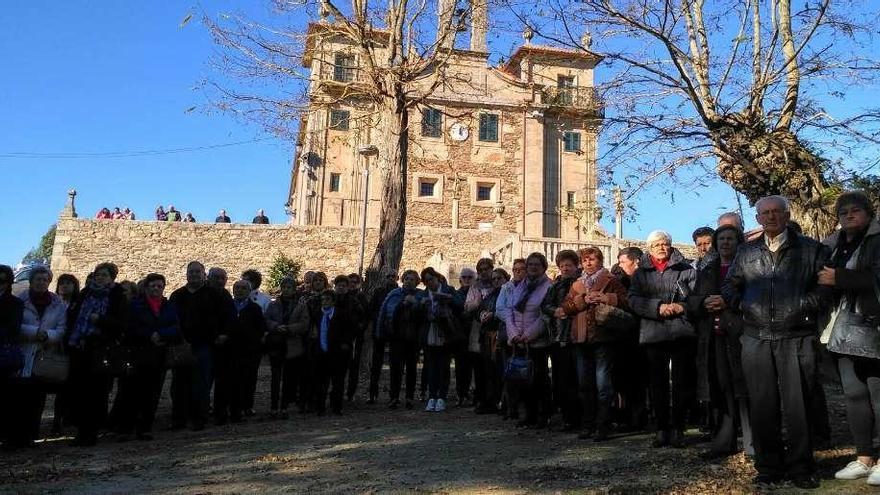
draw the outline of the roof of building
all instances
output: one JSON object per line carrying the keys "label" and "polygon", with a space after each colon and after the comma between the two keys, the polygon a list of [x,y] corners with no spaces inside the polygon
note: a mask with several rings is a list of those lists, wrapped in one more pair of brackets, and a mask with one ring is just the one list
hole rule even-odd
{"label": "roof of building", "polygon": [[[341,24],[322,22],[313,22],[308,25],[306,34],[305,45],[302,60],[302,67],[308,67],[311,65],[312,57],[316,41],[320,36],[329,34],[331,35],[335,33],[343,37],[347,37],[344,28]],[[382,43],[386,43],[389,39],[392,33],[388,30],[373,27],[370,32],[374,39]]]}
{"label": "roof of building", "polygon": [[601,61],[604,57],[591,51],[542,45],[536,45],[528,44],[519,46],[510,58],[502,68],[505,71],[509,73],[516,73],[518,70],[518,65],[521,59],[528,55],[539,57],[545,59],[567,59],[576,58],[591,61],[595,64]]}

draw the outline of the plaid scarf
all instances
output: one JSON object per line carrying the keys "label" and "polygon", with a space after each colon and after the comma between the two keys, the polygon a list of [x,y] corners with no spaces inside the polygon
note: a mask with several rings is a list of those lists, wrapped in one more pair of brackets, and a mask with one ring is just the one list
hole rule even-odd
{"label": "plaid scarf", "polygon": [[83,301],[74,324],[74,329],[70,337],[69,342],[70,346],[78,346],[82,339],[94,333],[97,329],[96,325],[92,323],[89,317],[94,314],[101,316],[105,315],[109,306],[109,293],[112,285],[104,287],[98,287],[94,285],[90,285],[88,294]]}

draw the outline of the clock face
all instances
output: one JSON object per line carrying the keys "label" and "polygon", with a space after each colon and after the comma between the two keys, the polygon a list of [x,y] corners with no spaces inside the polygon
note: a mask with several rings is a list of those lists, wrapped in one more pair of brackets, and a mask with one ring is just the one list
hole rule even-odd
{"label": "clock face", "polygon": [[455,122],[450,126],[449,133],[450,138],[455,141],[463,141],[467,139],[469,135],[469,129],[463,124],[459,122]]}

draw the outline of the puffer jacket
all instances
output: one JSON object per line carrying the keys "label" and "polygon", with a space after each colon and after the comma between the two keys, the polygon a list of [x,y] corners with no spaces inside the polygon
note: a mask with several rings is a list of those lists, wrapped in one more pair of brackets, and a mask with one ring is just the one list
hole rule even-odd
{"label": "puffer jacket", "polygon": [[[41,317],[31,300],[29,291],[25,291],[19,296],[23,304],[23,316],[20,337],[21,341],[20,345],[24,360],[24,365],[20,372],[20,377],[27,378],[31,376],[35,358],[37,352],[42,346],[58,347],[65,332],[66,324],[66,306],[59,296],[53,293],[49,293],[51,301]],[[44,330],[48,337],[46,343],[41,343],[36,340],[37,333]]]}
{"label": "puffer jacket", "polygon": [[832,297],[831,290],[817,285],[817,274],[829,261],[829,249],[821,243],[798,234],[789,228],[786,242],[773,257],[767,246],[763,235],[741,246],[722,286],[722,295],[727,305],[743,312],[744,335],[764,340],[773,340],[816,335],[818,330],[818,320],[828,308]]}
{"label": "puffer jacket", "polygon": [[560,319],[554,316],[556,310],[562,306],[572,286],[577,279],[560,277],[556,280],[548,291],[542,303],[542,312],[547,323],[551,343],[565,345],[571,341],[571,328],[572,322],[570,318],[564,318]]}
{"label": "puffer jacket", "polygon": [[533,290],[525,300],[524,312],[520,312],[515,306],[528,294],[529,280],[525,280],[516,287],[511,295],[512,307],[506,321],[506,325],[509,345],[513,345],[512,339],[515,337],[524,338],[528,341],[530,346],[538,348],[548,347],[549,341],[545,322],[541,312],[541,307],[543,300],[552,284],[551,279],[545,275],[541,275],[540,279],[534,281],[535,285]]}
{"label": "puffer jacket", "polygon": [[[861,314],[876,321],[880,315],[880,301],[876,292],[880,282],[880,221],[872,220],[858,249],[855,268],[835,267],[834,303],[838,304],[844,294],[849,302],[855,302],[855,306]],[[833,330],[847,332],[843,339],[835,339],[838,343],[834,349],[828,348],[837,353],[880,359],[880,350],[871,345],[875,339],[869,339],[860,332],[850,328],[842,328],[838,326]],[[823,241],[833,254],[842,231],[838,231]]]}
{"label": "puffer jacket", "polygon": [[693,288],[697,273],[677,249],[673,249],[666,268],[663,272],[658,271],[652,263],[649,254],[645,254],[640,261],[639,268],[632,276],[628,297],[630,307],[635,314],[640,317],[639,336],[640,345],[695,337],[695,330],[685,313],[671,318],[659,316],[659,308],[661,304],[678,303],[684,305]]}
{"label": "puffer jacket", "polygon": [[376,338],[384,340],[394,338],[412,341],[417,341],[419,337],[417,316],[418,318],[420,309],[416,303],[411,304],[406,301],[407,296],[413,296],[418,300],[422,295],[422,289],[408,289],[401,287],[389,292],[379,312],[375,326],[374,333]]}

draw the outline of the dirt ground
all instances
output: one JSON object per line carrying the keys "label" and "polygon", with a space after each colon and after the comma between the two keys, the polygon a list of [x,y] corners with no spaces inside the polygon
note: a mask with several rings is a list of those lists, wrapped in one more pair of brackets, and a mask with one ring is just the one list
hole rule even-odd
{"label": "dirt ground", "polygon": [[[288,493],[374,493],[397,492],[470,493],[752,493],[750,462],[742,454],[715,465],[699,460],[698,431],[689,432],[693,444],[685,449],[651,449],[649,435],[619,436],[601,445],[554,430],[521,430],[497,416],[475,415],[470,408],[451,408],[445,413],[425,413],[417,402],[415,410],[390,410],[384,405],[365,405],[363,396],[347,404],[342,417],[294,414],[290,420],[267,420],[268,366],[261,368],[257,416],[244,424],[210,427],[200,432],[162,432],[169,419],[168,383],[163,392],[154,441],[118,443],[111,434],[101,438],[96,449],[70,447],[69,437],[44,441],[22,452],[0,454],[0,493],[172,493],[179,494]],[[833,480],[833,473],[851,459],[853,449],[846,447],[818,452],[823,483],[814,493],[871,493],[864,481],[841,482]],[[834,442],[842,446],[849,443],[838,389],[828,386]],[[774,492],[798,493],[792,486],[784,486]],[[46,432],[52,409],[51,403],[46,412]]]}

